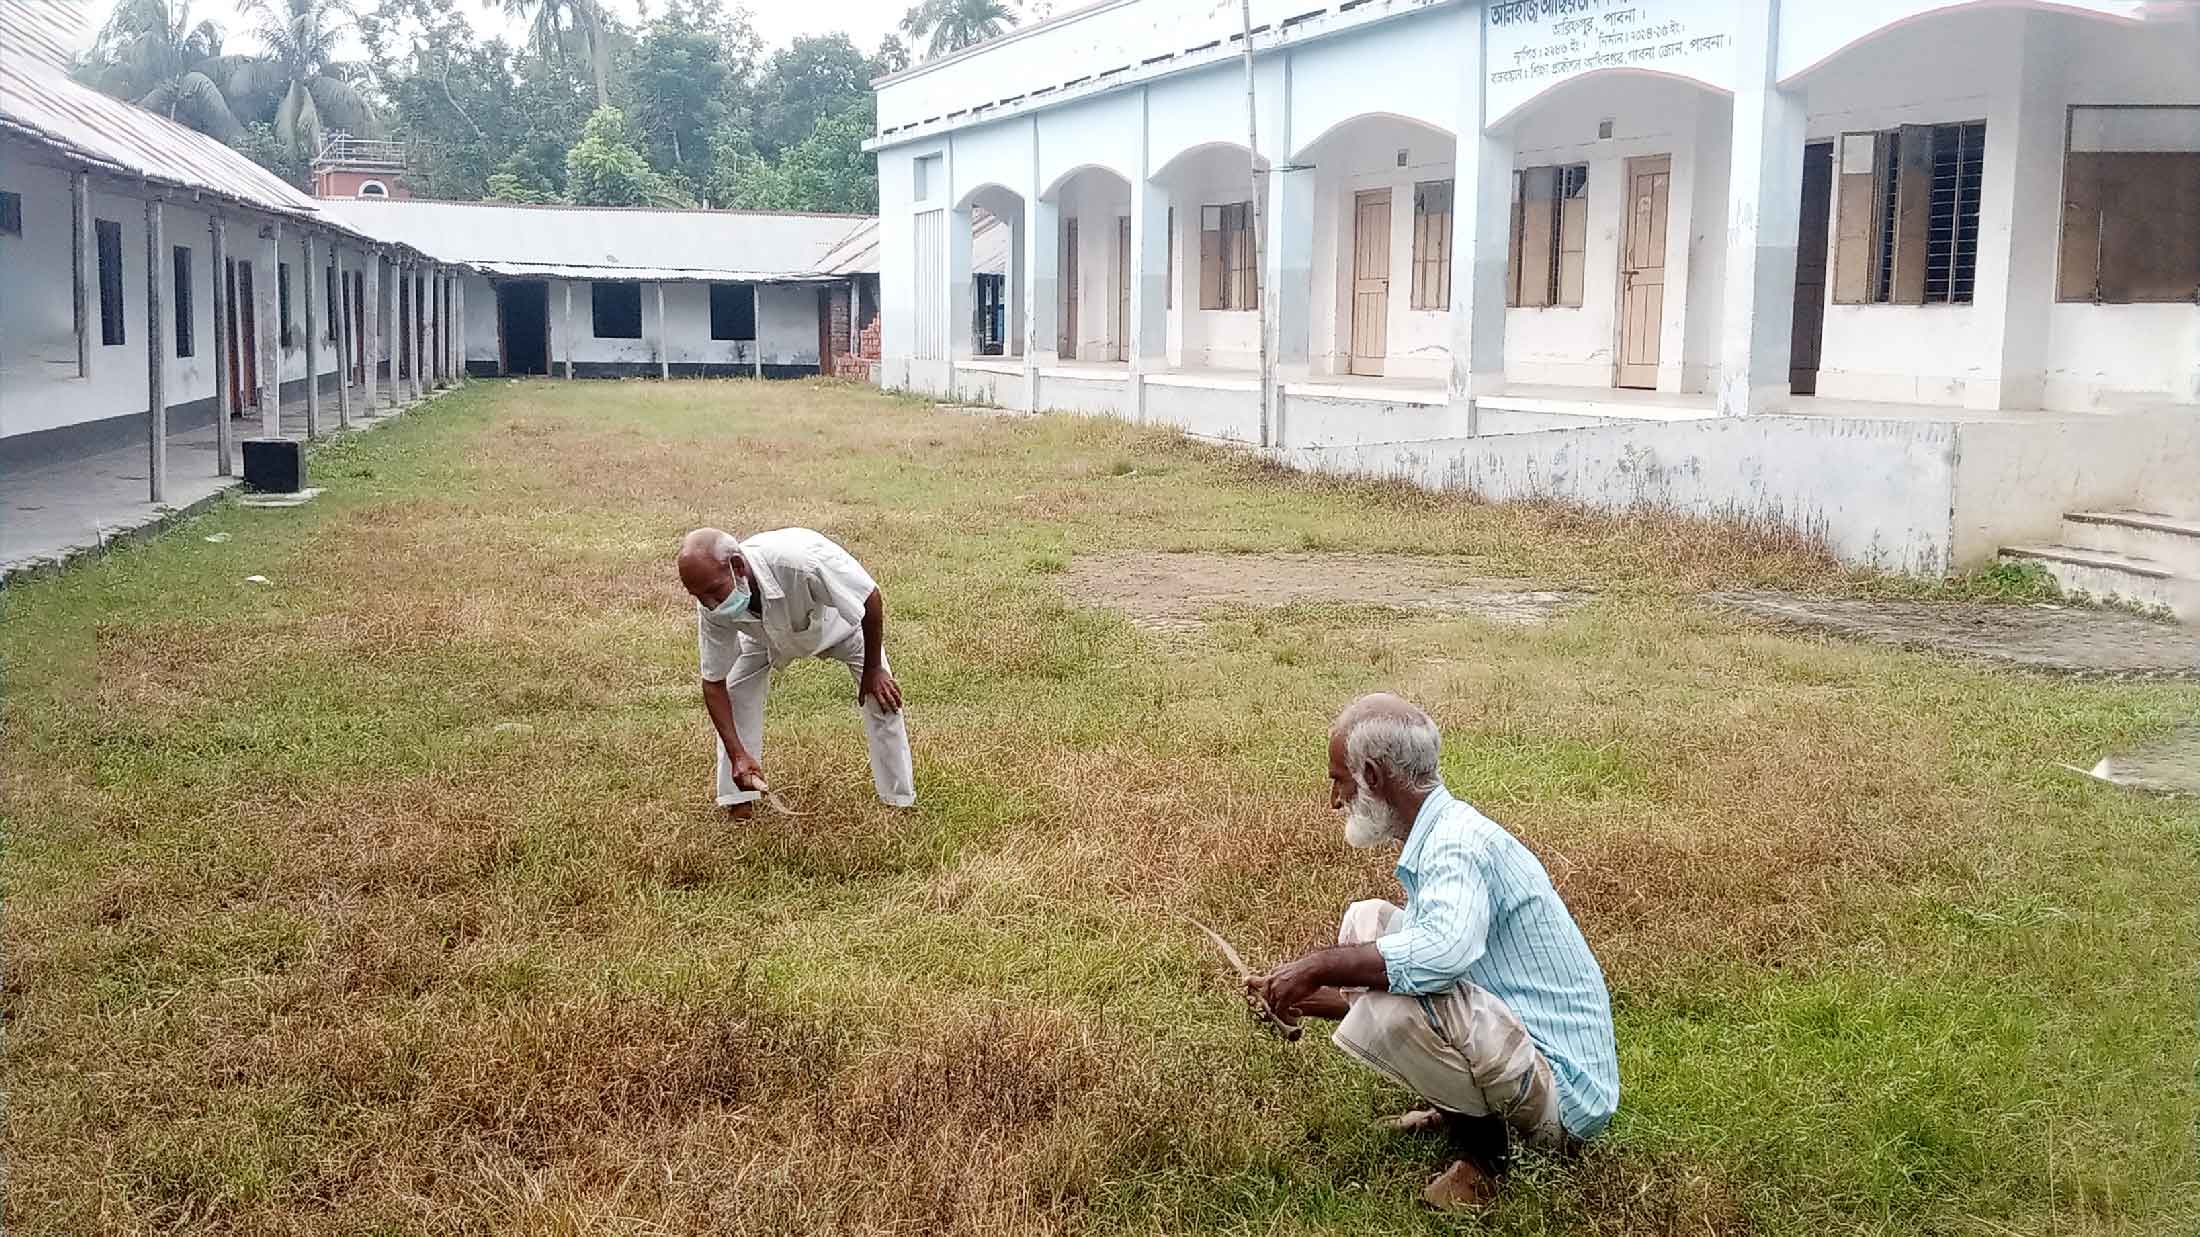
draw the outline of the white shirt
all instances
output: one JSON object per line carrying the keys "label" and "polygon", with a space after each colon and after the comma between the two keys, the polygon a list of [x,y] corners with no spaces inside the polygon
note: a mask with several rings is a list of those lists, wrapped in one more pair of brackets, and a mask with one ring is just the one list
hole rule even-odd
{"label": "white shirt", "polygon": [[816,531],[804,528],[787,528],[758,534],[740,543],[740,552],[749,568],[753,586],[761,598],[759,615],[746,608],[735,617],[723,617],[697,603],[701,678],[711,682],[724,682],[745,645],[762,645],[775,668],[797,659],[816,656],[859,633],[866,602],[877,584],[845,549]]}

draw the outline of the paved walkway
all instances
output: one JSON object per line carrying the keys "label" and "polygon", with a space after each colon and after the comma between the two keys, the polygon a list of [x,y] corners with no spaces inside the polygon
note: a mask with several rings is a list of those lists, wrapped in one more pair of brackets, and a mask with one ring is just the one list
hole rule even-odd
{"label": "paved walkway", "polygon": [[[0,473],[0,585],[20,575],[53,569],[123,539],[149,532],[241,485],[241,459],[230,477],[217,476],[217,429],[210,425],[168,436],[167,502],[157,506],[148,500],[149,464],[146,443],[138,442]],[[305,435],[305,405],[301,398],[283,408],[282,436],[302,440]],[[393,420],[414,405],[404,405],[371,418],[353,414],[353,432],[362,432]],[[262,435],[262,423],[257,415],[231,421],[235,441]],[[324,401],[324,440],[336,433],[333,400]]]}
{"label": "paved walkway", "polygon": [[2200,677],[2200,629],[2143,617],[2123,611],[2065,604],[1926,602],[1809,598],[1769,592],[1711,594],[1710,600],[1783,624],[1811,628],[1853,638],[1974,657],[2045,671],[2113,677]]}

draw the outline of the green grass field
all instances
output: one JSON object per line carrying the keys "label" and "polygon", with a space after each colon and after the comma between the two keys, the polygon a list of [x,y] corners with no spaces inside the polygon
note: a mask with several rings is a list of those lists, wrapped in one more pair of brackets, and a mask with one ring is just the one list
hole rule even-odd
{"label": "green grass field", "polygon": [[[2195,1127],[2200,805],[2133,796],[2058,771],[2200,714],[2200,686],[2075,682],[1773,632],[1694,601],[1707,588],[1914,589],[1841,572],[1786,538],[1661,518],[1613,519],[1304,479],[1117,422],[973,417],[831,384],[480,384],[314,457],[323,498],[293,512],[218,508],[152,541],[5,594],[7,1190],[15,1233],[1044,1233],[2157,1234],[2200,1233]],[[1386,858],[1349,851],[1326,804],[1324,728],[1337,706],[1380,687],[1426,704],[1446,727],[1448,783],[1532,845],[1575,910],[1614,987],[1626,1095],[1611,1134],[1580,1163],[1529,1162],[1479,1222],[1417,1208],[1442,1144],[1367,1128],[1406,1097],[1350,1065],[1317,1033],[1295,1047],[1257,1036],[1182,911],[1216,924],[1260,963],[1329,938],[1348,900],[1396,894]],[[671,572],[680,531],[813,525],[847,544],[883,583],[923,803],[904,815],[873,804],[847,674],[798,666],[774,686],[766,769],[811,816],[729,825],[710,810],[708,732],[695,682],[693,609]],[[1221,612],[1194,636],[1152,632],[1064,595],[1065,569],[1082,554],[1183,549],[1396,551],[1599,596],[1539,628],[1339,605]]]}

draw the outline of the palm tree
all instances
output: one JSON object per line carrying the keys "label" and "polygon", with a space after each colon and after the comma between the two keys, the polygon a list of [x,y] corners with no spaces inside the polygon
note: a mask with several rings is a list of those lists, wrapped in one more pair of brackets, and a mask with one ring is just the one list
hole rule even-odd
{"label": "palm tree", "polygon": [[1015,24],[1014,10],[1002,0],[922,0],[903,17],[900,27],[915,42],[926,39],[927,58],[934,58],[966,48],[996,37]]}
{"label": "palm tree", "polygon": [[242,0],[240,11],[253,21],[253,33],[267,46],[265,55],[244,65],[232,77],[231,94],[275,99],[272,120],[277,138],[295,154],[311,157],[319,148],[325,129],[369,134],[377,129],[375,115],[357,86],[358,68],[334,58],[338,39],[350,20],[338,0]]}
{"label": "palm tree", "polygon": [[608,45],[602,12],[597,0],[501,0],[506,13],[528,19],[532,28],[532,42],[544,58],[563,58],[564,36],[569,29],[578,32],[589,55],[599,110],[609,106],[608,85]]}
{"label": "palm tree", "polygon": [[98,89],[123,97],[220,140],[231,140],[242,130],[219,82],[229,77],[243,58],[222,55],[223,32],[212,21],[191,22],[188,0],[121,0],[100,33],[85,69],[85,77]]}

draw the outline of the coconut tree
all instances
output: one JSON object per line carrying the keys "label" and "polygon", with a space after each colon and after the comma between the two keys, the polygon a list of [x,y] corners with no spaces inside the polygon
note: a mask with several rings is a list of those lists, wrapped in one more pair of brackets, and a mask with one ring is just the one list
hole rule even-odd
{"label": "coconut tree", "polygon": [[598,0],[501,0],[505,12],[528,20],[531,28],[531,42],[545,58],[563,58],[564,36],[569,30],[578,33],[589,56],[599,110],[609,106],[608,83],[609,52],[605,20]]}
{"label": "coconut tree", "polygon": [[241,66],[231,78],[231,97],[255,97],[274,100],[271,117],[276,136],[289,151],[309,157],[317,151],[327,129],[369,134],[378,128],[371,106],[355,83],[362,77],[359,67],[336,59],[339,37],[350,23],[350,14],[337,0],[242,0],[240,11],[252,22],[252,31],[266,47],[266,54]]}
{"label": "coconut tree", "polygon": [[192,22],[188,0],[121,0],[99,35],[82,74],[92,85],[227,142],[242,130],[221,84],[244,59],[222,55],[223,31],[211,21]]}
{"label": "coconut tree", "polygon": [[914,42],[925,41],[928,59],[958,51],[997,36],[1015,24],[1015,10],[1001,0],[923,0],[907,12],[899,26]]}

